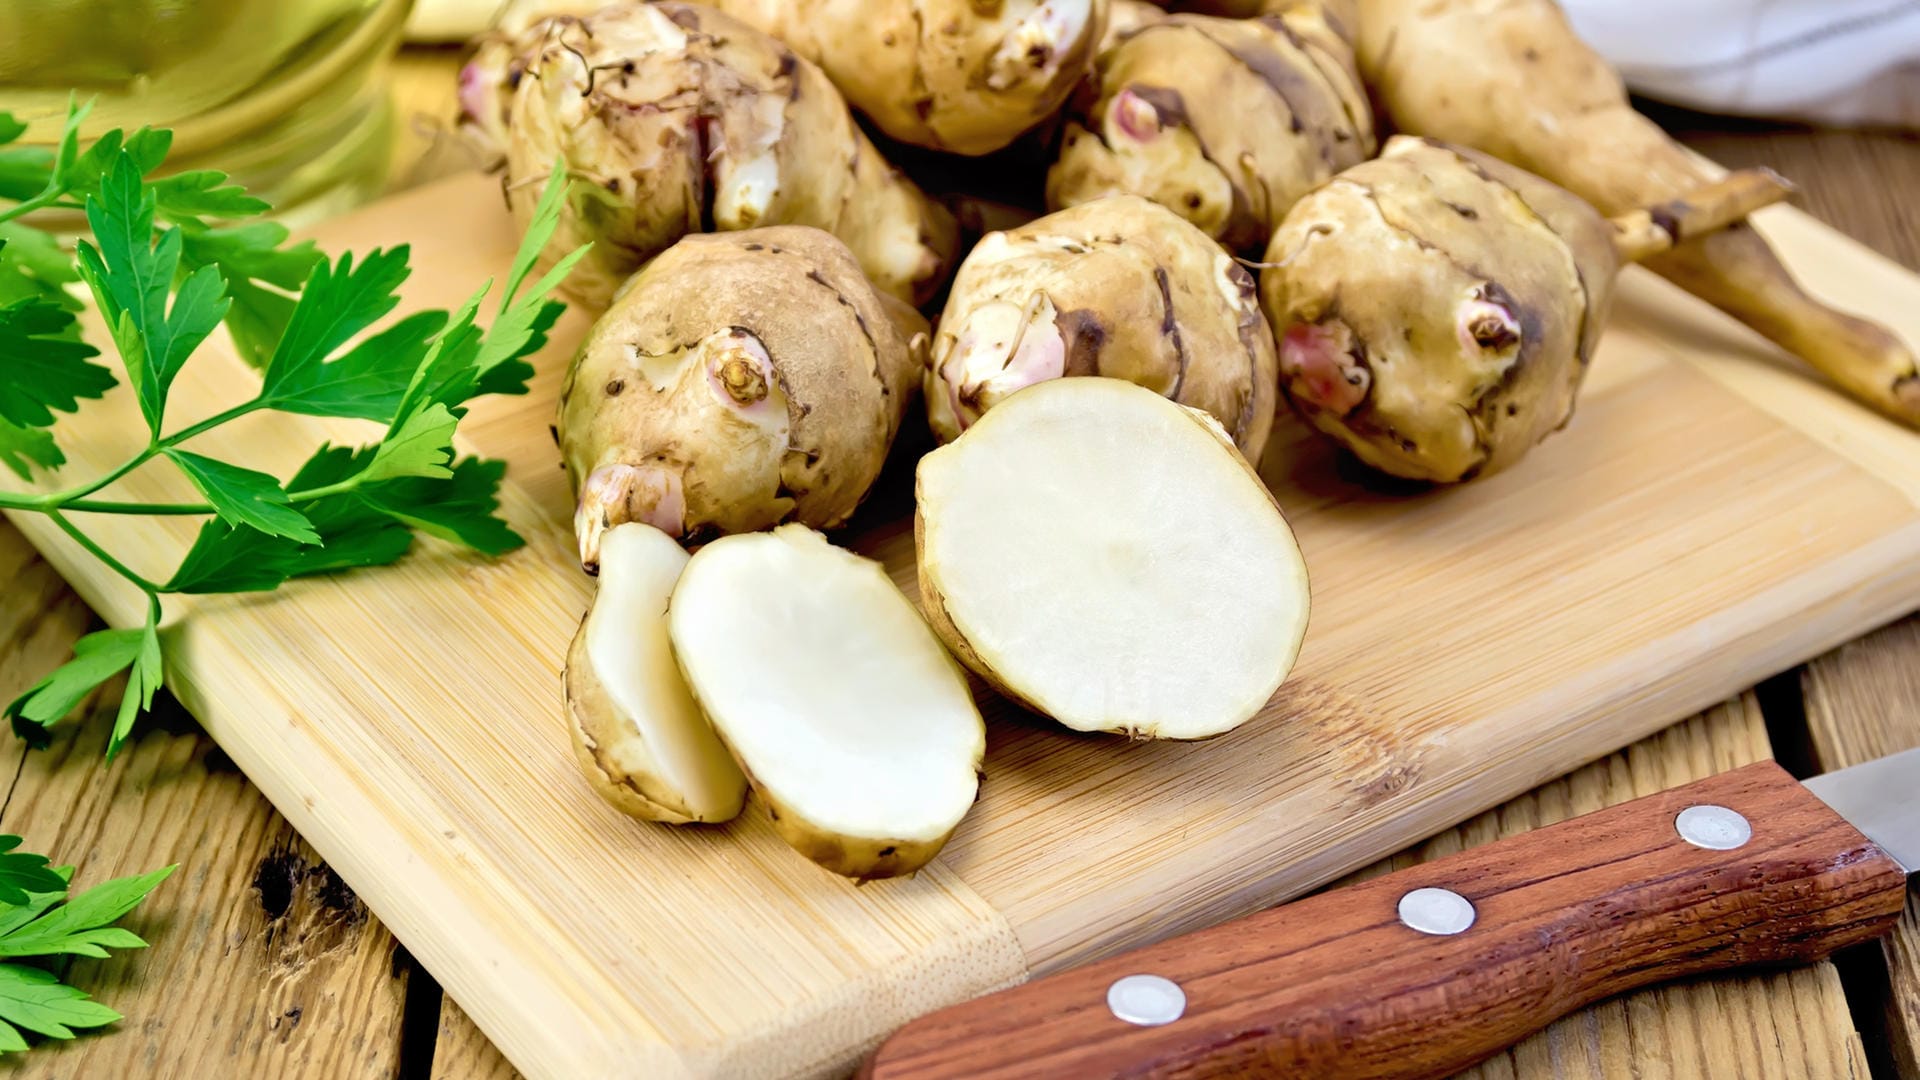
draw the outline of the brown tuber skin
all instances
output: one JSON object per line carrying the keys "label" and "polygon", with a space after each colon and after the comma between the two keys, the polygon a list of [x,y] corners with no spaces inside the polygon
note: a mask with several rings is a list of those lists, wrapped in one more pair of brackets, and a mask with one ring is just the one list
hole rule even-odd
{"label": "brown tuber skin", "polygon": [[1297,204],[1271,244],[1261,282],[1262,302],[1279,337],[1281,384],[1299,413],[1371,466],[1398,477],[1439,482],[1463,481],[1507,467],[1568,421],[1604,322],[1620,266],[1726,224],[1789,193],[1784,181],[1763,170],[1739,174],[1688,199],[1608,221],[1578,197],[1538,177],[1473,151],[1398,135],[1380,158],[1349,170]]}
{"label": "brown tuber skin", "polygon": [[1353,51],[1315,3],[1292,3],[1252,20],[1193,15],[1159,16],[1116,38],[1097,58],[1094,72],[1073,100],[1059,158],[1048,174],[1047,203],[1055,209],[1122,192],[1144,196],[1170,208],[1233,250],[1258,252],[1296,200],[1338,172],[1372,157],[1376,148],[1369,104],[1354,67]]}
{"label": "brown tuber skin", "polygon": [[[1405,132],[1467,145],[1559,182],[1607,214],[1673,199],[1713,181],[1720,174],[1632,109],[1619,76],[1575,35],[1559,8],[1548,0],[1361,0],[1358,51],[1362,73],[1395,126]],[[1731,314],[1801,358],[1858,399],[1907,425],[1920,426],[1920,373],[1913,350],[1885,327],[1835,310],[1805,293],[1757,230],[1743,225],[1688,243],[1646,265]]]}
{"label": "brown tuber skin", "polygon": [[709,0],[711,5],[788,43],[802,56],[821,66],[849,101],[887,135],[903,142],[958,154],[979,155],[1000,149],[1057,111],[1087,71],[1105,23],[1107,0]]}
{"label": "brown tuber skin", "polygon": [[986,236],[963,263],[940,321],[927,374],[928,416],[936,436],[950,442],[997,401],[1035,382],[1062,376],[1099,375],[1124,379],[1214,416],[1249,460],[1257,460],[1271,430],[1277,402],[1275,341],[1258,305],[1253,277],[1204,234],[1158,204],[1131,195],[1106,198],[1042,217],[1023,227]]}
{"label": "brown tuber skin", "polygon": [[641,520],[689,543],[719,534],[760,530],[788,520],[831,529],[854,512],[881,469],[925,362],[925,325],[916,312],[874,291],[843,244],[820,230],[782,226],[685,238],[638,273],[592,330],[573,362],[562,390],[558,430],[563,458],[579,499],[575,525],[584,566],[596,567],[599,536],[612,525]]}
{"label": "brown tuber skin", "polygon": [[958,239],[952,217],[890,166],[860,132],[840,95],[820,70],[774,39],[711,9],[690,3],[618,4],[586,16],[560,15],[532,23],[502,46],[496,39],[462,75],[462,99],[476,126],[505,137],[507,199],[523,226],[557,157],[576,181],[544,259],[550,261],[590,240],[595,245],[564,287],[587,307],[604,307],[624,278],[684,235],[789,223],[826,229],[848,245],[875,286],[908,303],[924,303],[942,284]]}

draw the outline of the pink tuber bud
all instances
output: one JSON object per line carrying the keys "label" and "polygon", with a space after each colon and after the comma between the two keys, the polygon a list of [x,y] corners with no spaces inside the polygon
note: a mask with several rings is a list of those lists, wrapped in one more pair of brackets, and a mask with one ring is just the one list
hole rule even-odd
{"label": "pink tuber bud", "polygon": [[606,465],[595,470],[581,487],[575,519],[581,562],[589,572],[598,572],[600,537],[610,528],[630,521],[652,525],[678,540],[685,532],[686,505],[680,469],[658,462],[642,465]]}
{"label": "pink tuber bud", "polygon": [[1367,398],[1371,384],[1371,373],[1348,325],[1338,319],[1319,323],[1292,323],[1280,341],[1280,369],[1293,397],[1339,416],[1347,415]]}
{"label": "pink tuber bud", "polygon": [[1125,134],[1138,141],[1145,142],[1157,138],[1162,129],[1159,111],[1150,101],[1128,88],[1122,90],[1113,98],[1111,107],[1116,126]]}

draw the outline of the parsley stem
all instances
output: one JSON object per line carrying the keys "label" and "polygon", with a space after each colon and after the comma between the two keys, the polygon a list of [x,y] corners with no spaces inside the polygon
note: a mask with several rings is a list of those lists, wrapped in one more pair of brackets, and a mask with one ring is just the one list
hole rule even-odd
{"label": "parsley stem", "polygon": [[50,188],[33,197],[4,210],[0,210],[0,224],[53,205],[68,193],[62,188]]}
{"label": "parsley stem", "polygon": [[352,491],[360,486],[362,474],[358,473],[341,481],[315,488],[290,493],[288,499],[290,504],[297,504]]}
{"label": "parsley stem", "polygon": [[210,515],[217,512],[207,503],[149,503],[78,499],[65,504],[60,508],[70,512],[166,516]]}
{"label": "parsley stem", "polygon": [[183,429],[158,441],[148,456],[162,449],[176,446],[208,431],[263,407],[263,399],[256,397]]}
{"label": "parsley stem", "polygon": [[57,509],[49,509],[44,512],[53,522],[103,564],[147,593],[150,598],[161,591],[160,587],[130,569],[107,552],[81,530],[76,527]]}

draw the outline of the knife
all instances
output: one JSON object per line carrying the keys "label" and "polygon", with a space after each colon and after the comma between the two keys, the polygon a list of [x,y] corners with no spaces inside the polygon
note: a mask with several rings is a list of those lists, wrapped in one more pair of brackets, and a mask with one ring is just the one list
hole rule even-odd
{"label": "knife", "polygon": [[1773,762],[1760,763],[1031,982],[928,1015],[906,1025],[875,1050],[858,1075],[869,1080],[1149,1077],[1424,1078],[1449,1076],[1596,1000],[1655,983],[1746,966],[1806,963],[1888,932],[1902,912],[1909,870],[1920,869],[1920,747],[1799,783]]}

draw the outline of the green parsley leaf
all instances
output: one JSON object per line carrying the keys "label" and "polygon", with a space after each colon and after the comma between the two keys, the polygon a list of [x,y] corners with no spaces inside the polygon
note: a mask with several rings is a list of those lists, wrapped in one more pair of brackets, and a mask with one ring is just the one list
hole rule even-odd
{"label": "green parsley leaf", "polygon": [[72,264],[72,258],[51,235],[17,221],[0,222],[0,303],[9,303],[22,298],[35,297],[46,299],[69,311],[80,311],[83,306],[78,299],[69,295],[62,286],[80,279]]}
{"label": "green parsley leaf", "polygon": [[297,290],[323,257],[311,240],[287,247],[288,231],[276,222],[257,221],[230,227],[208,229],[185,225],[182,264],[189,267],[215,265],[226,279],[232,303],[227,316],[228,327],[243,359],[256,368],[265,366],[285,330],[296,302],[282,290]]}
{"label": "green parsley leaf", "polygon": [[67,879],[48,866],[50,860],[44,855],[13,851],[23,842],[20,836],[0,834],[0,904],[25,905],[29,903],[29,893],[60,893],[66,891]]}
{"label": "green parsley leaf", "polygon": [[452,441],[459,419],[445,404],[433,403],[397,420],[387,437],[379,445],[362,478],[367,481],[404,477],[452,478],[450,464],[454,456]]}
{"label": "green parsley leaf", "polygon": [[250,527],[272,536],[279,536],[310,544],[321,543],[321,538],[304,515],[289,504],[288,495],[274,476],[176,448],[168,448],[164,454],[176,463],[205,497],[221,519],[233,525]]}
{"label": "green parsley leaf", "polygon": [[[555,159],[546,185],[523,234],[527,239],[518,250],[507,275],[500,305],[502,315],[512,305],[522,284],[532,269],[557,227],[570,185],[566,160],[562,156]],[[584,248],[568,257],[576,259],[584,253]]]}
{"label": "green parsley leaf", "polygon": [[148,873],[108,881],[83,892],[28,923],[0,936],[0,957],[82,955],[97,958],[106,957],[106,948],[144,948],[146,943],[131,932],[110,925],[131,910],[176,869],[172,865]]}
{"label": "green parsley leaf", "polygon": [[[403,246],[387,251],[375,250],[356,267],[350,252],[331,265],[323,261],[313,268],[263,376],[264,399],[298,401],[302,391],[342,373],[322,373],[326,358],[388,314],[400,302],[395,290],[409,276],[408,248]],[[381,396],[399,397],[421,356],[416,354],[413,362],[397,377],[387,377],[380,388]],[[364,358],[350,373],[365,378],[369,358]]]}
{"label": "green parsley leaf", "polygon": [[411,477],[364,485],[357,493],[368,504],[400,522],[446,540],[458,542],[494,557],[522,547],[525,541],[497,516],[499,486],[505,471],[505,462],[468,457],[454,464],[451,477],[441,480]]}
{"label": "green parsley leaf", "polygon": [[75,642],[73,657],[38,682],[6,707],[3,714],[13,719],[16,733],[30,737],[23,725],[45,728],[62,719],[99,686],[135,662],[144,647],[146,634],[143,629],[96,630]]}
{"label": "green parsley leaf", "polygon": [[52,152],[43,147],[31,146],[11,146],[28,130],[28,125],[7,112],[0,112],[0,198],[18,201],[36,196],[45,190],[51,175]]}
{"label": "green parsley leaf", "polygon": [[197,219],[205,217],[234,218],[258,215],[270,209],[269,204],[246,193],[240,186],[227,183],[228,174],[213,170],[194,170],[179,173],[156,180],[150,185],[155,192],[159,211],[170,220]]}
{"label": "green parsley leaf", "polygon": [[[225,317],[228,307],[224,280],[216,268],[204,266],[190,274],[180,287],[169,312],[167,298],[181,260],[184,238],[178,226],[164,231],[156,244],[153,240],[155,193],[142,184],[136,160],[123,149],[101,183],[99,194],[87,197],[87,215],[99,247],[83,242],[79,245],[80,270],[114,327],[124,363],[151,431],[158,435],[171,382],[190,355]],[[121,315],[129,316],[138,336],[126,335],[119,324]]]}
{"label": "green parsley leaf", "polygon": [[124,690],[106,751],[106,760],[111,762],[131,732],[137,717],[151,710],[153,697],[164,681],[164,663],[158,632],[159,607],[156,599],[151,601],[140,649],[130,667],[128,683]]}
{"label": "green parsley leaf", "polygon": [[0,418],[23,427],[45,427],[53,422],[52,410],[75,412],[80,399],[99,398],[116,383],[110,370],[88,361],[98,350],[73,338],[74,316],[53,302],[28,298],[0,307],[0,375]]}
{"label": "green parsley leaf", "polygon": [[29,1047],[17,1028],[24,1028],[44,1036],[61,1039],[72,1039],[75,1029],[97,1028],[123,1019],[120,1013],[91,999],[85,992],[64,984],[51,972],[18,964],[0,963],[0,1051],[21,1052]]}
{"label": "green parsley leaf", "polygon": [[350,417],[386,423],[392,420],[410,378],[447,321],[445,311],[426,311],[404,318],[387,329],[364,340],[335,361],[308,365],[292,372],[270,375],[261,399],[265,407],[306,415]]}
{"label": "green parsley leaf", "polygon": [[0,462],[22,480],[32,480],[32,469],[36,466],[47,469],[56,468],[65,463],[65,457],[56,444],[50,432],[43,428],[22,427],[0,417]]}

